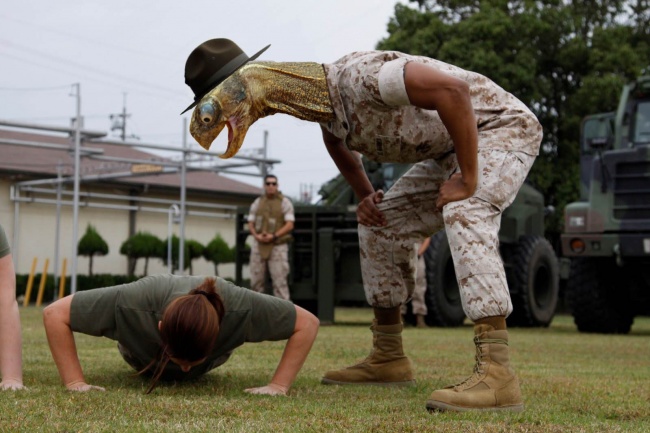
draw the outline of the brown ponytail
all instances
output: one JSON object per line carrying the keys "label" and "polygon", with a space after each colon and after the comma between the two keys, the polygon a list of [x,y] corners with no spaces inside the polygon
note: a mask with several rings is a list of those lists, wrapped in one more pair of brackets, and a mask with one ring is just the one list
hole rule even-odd
{"label": "brown ponytail", "polygon": [[155,387],[157,382],[171,358],[174,358],[191,362],[199,360],[208,356],[214,347],[219,332],[225,309],[222,298],[216,291],[215,278],[206,278],[201,285],[192,290],[186,295],[176,298],[168,305],[163,313],[160,332],[163,346],[159,355],[146,367],[138,373],[144,373],[157,364],[150,386],[146,393],[150,393]]}

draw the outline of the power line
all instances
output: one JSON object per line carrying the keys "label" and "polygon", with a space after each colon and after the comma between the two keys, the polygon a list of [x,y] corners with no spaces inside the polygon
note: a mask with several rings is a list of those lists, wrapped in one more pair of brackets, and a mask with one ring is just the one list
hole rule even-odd
{"label": "power line", "polygon": [[163,61],[167,61],[167,57],[154,55],[150,52],[141,50],[137,50],[130,47],[120,46],[113,44],[106,43],[106,41],[98,38],[90,38],[85,35],[81,37],[72,33],[63,31],[50,27],[36,24],[31,21],[17,19],[14,17],[10,17],[4,14],[0,14],[0,18],[7,21],[11,21],[20,24],[22,27],[27,26],[39,29],[54,34],[63,36],[89,45],[96,49],[97,46],[102,46],[114,49],[123,52],[129,52],[136,55],[141,58],[144,57],[148,57]]}
{"label": "power line", "polygon": [[39,92],[46,91],[60,90],[65,89],[69,89],[71,85],[67,83],[67,85],[54,86],[48,87],[37,87],[39,88],[33,87],[12,88],[6,87],[0,87],[0,90],[5,91],[17,91],[22,92],[35,91]]}
{"label": "power line", "polygon": [[[0,56],[11,58],[18,61],[34,65],[64,74],[70,75],[71,71],[55,67],[25,58],[4,52],[0,52]],[[111,87],[115,87],[119,86],[123,88],[123,84],[118,81],[113,81],[113,82],[98,78],[86,76],[84,80],[103,84]],[[143,89],[139,89],[134,93],[142,94],[157,98],[163,99],[169,101],[169,95],[164,95]],[[173,96],[180,100],[180,93],[178,93]],[[69,88],[69,84],[68,86],[64,86],[64,88]],[[183,98],[184,101],[187,98]]]}
{"label": "power line", "polygon": [[[104,70],[92,67],[67,59],[56,56],[10,41],[0,38],[0,42],[10,47],[18,48],[25,53],[37,56],[39,59],[48,60],[57,63],[63,63],[78,70],[82,70],[117,81],[121,83],[128,82],[153,89],[157,91],[161,91],[179,98],[187,96],[181,92],[172,90],[166,87],[156,85],[149,82],[139,80],[117,74],[108,73]],[[0,55],[32,63],[38,63],[1,51]],[[60,71],[62,70],[47,65],[45,67]]]}

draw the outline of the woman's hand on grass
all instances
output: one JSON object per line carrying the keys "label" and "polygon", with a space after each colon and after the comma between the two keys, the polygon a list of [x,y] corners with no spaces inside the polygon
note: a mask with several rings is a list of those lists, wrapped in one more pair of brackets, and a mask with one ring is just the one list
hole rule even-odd
{"label": "woman's hand on grass", "polygon": [[252,394],[265,395],[271,395],[275,396],[278,395],[287,396],[288,389],[279,385],[271,383],[271,384],[262,387],[252,388],[245,389],[245,392]]}
{"label": "woman's hand on grass", "polygon": [[94,391],[99,391],[104,392],[105,388],[88,384],[84,382],[72,382],[74,383],[67,384],[66,387],[69,391],[83,392]]}

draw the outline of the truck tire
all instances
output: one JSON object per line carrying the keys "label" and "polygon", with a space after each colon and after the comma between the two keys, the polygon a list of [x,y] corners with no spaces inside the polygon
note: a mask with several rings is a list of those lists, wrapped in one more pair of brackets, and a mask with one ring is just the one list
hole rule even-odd
{"label": "truck tire", "polygon": [[514,249],[511,259],[509,284],[513,306],[513,312],[508,318],[507,322],[509,326],[533,327],[548,327],[555,315],[559,296],[559,265],[553,248],[545,238],[540,236],[522,236]]}
{"label": "truck tire", "polygon": [[431,237],[431,243],[425,254],[427,282],[427,289],[425,297],[428,313],[425,321],[429,326],[454,327],[462,325],[465,317],[450,249],[445,231],[441,230]]}
{"label": "truck tire", "polygon": [[623,274],[612,259],[574,258],[571,261],[571,268],[567,285],[567,303],[572,312],[576,326],[580,332],[612,334],[625,334],[629,332],[634,319],[634,312],[629,291],[629,287]]}

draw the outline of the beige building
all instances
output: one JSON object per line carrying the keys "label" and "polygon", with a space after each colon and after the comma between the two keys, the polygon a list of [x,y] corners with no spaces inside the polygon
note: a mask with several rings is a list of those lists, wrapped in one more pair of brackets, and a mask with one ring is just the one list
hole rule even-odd
{"label": "beige building", "polygon": [[[74,140],[70,135],[24,129],[0,128],[0,221],[11,243],[17,273],[29,273],[35,258],[37,272],[42,272],[45,260],[49,260],[49,273],[54,274],[54,263],[57,256],[59,271],[65,258],[67,263],[67,275],[71,272],[72,255],[76,248],[73,244]],[[91,135],[81,142],[80,186],[78,214],[78,239],[83,236],[88,225],[92,224],[109,246],[109,254],[93,259],[93,273],[127,274],[128,260],[119,251],[122,243],[137,231],[146,231],[165,241],[170,230],[179,237],[181,228],[175,206],[181,207],[180,151],[178,159],[163,158],[121,143],[106,144],[93,140]],[[235,242],[235,207],[249,205],[261,192],[260,188],[231,179],[216,172],[224,169],[214,166],[208,171],[211,162],[200,154],[188,154],[187,163],[184,231],[186,240],[195,240],[205,245],[219,233],[231,247]],[[192,274],[214,275],[213,264],[200,257],[192,262]],[[160,259],[150,259],[147,274],[167,272],[168,268]],[[88,258],[79,256],[77,260],[78,275],[88,274]],[[234,264],[219,265],[219,276],[234,277]],[[144,258],[136,264],[135,275],[144,275]],[[58,187],[57,176],[67,180]]]}

